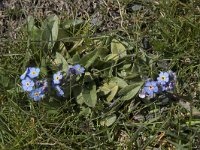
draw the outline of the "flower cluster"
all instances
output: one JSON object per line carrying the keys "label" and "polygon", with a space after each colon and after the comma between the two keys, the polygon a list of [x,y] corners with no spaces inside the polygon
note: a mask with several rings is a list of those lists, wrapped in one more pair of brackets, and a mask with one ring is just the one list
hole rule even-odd
{"label": "flower cluster", "polygon": [[[39,77],[40,70],[39,68],[29,67],[28,67],[24,73],[20,76],[21,81],[23,90],[27,92],[29,92],[29,96],[35,101],[39,101],[40,100],[45,96],[45,92],[48,92],[48,88],[47,90],[48,84],[46,79],[41,80],[37,80],[38,75]],[[53,75],[52,87],[56,90],[58,96],[64,96],[64,92],[61,88],[61,82],[63,78],[63,73],[62,75],[61,71],[59,71]],[[85,70],[82,66],[78,64],[73,66],[70,65],[68,71],[67,70],[67,75],[79,75],[83,74]]]}
{"label": "flower cluster", "polygon": [[160,93],[166,91],[172,91],[174,89],[176,80],[176,76],[174,72],[170,71],[166,72],[160,72],[159,77],[158,76],[157,81],[154,81],[150,80],[146,81],[146,82],[143,89],[142,88],[139,94],[139,97],[142,98],[148,97],[152,98],[154,95],[155,94]]}
{"label": "flower cluster", "polygon": [[30,67],[28,68],[27,68],[25,72],[20,76],[21,81],[23,90],[29,92],[30,97],[33,98],[34,101],[38,101],[45,96],[44,95],[44,94],[47,89],[47,82],[46,80],[42,80],[40,81],[36,79],[39,76],[40,70],[39,68]]}

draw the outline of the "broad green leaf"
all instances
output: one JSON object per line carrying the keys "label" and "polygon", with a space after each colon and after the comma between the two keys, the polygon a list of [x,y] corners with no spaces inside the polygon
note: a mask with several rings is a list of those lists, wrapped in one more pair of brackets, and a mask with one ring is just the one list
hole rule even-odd
{"label": "broad green leaf", "polygon": [[77,54],[73,55],[72,59],[66,60],[69,62],[67,63],[75,64],[79,63],[80,59],[81,61],[79,53],[75,53]]}
{"label": "broad green leaf", "polygon": [[53,23],[52,24],[51,33],[51,37],[50,40],[51,38],[54,43],[56,40],[57,40],[59,27],[59,22],[60,22],[58,17],[56,15],[54,16],[50,16],[49,18],[49,22]]}
{"label": "broad green leaf", "polygon": [[81,46],[84,41],[84,39],[80,39],[82,40],[75,41],[73,42],[74,44],[72,48],[71,48],[69,52],[73,52],[72,51],[77,49],[78,47],[83,48]]}
{"label": "broad green leaf", "polygon": [[103,92],[104,95],[108,95],[106,94],[110,93],[110,91],[111,91],[109,86],[108,83],[104,83],[103,86],[99,87],[99,89],[102,93]]}
{"label": "broad green leaf", "polygon": [[84,21],[81,19],[77,19],[75,20],[68,20],[63,22],[62,27],[65,29],[67,29],[73,26],[75,26],[83,23]]}
{"label": "broad green leaf", "polygon": [[88,85],[84,87],[82,93],[82,94],[85,104],[89,106],[90,107],[95,107],[95,106],[97,102],[97,96],[96,92],[97,94],[96,87],[96,86],[94,82],[88,84],[86,84]]}
{"label": "broad green leaf", "polygon": [[84,100],[81,92],[77,97],[77,102],[80,106],[81,105],[84,103]]}
{"label": "broad green leaf", "polygon": [[119,87],[119,88],[123,88],[127,86],[128,86],[127,82],[121,78],[117,77],[112,77],[114,78],[111,78],[110,82],[112,82],[116,83]]}
{"label": "broad green leaf", "polygon": [[78,114],[83,115],[87,116],[87,115],[91,114],[92,111],[91,110],[89,107],[83,107],[82,105],[80,113]]}
{"label": "broad green leaf", "polygon": [[114,54],[118,55],[117,58],[118,59],[123,57],[127,55],[126,49],[124,45],[119,41],[115,39],[113,39],[111,43],[111,50],[112,54]]}
{"label": "broad green leaf", "polygon": [[35,22],[33,16],[28,16],[27,20],[27,24],[28,32],[31,32],[32,31],[34,26],[35,26]]}
{"label": "broad green leaf", "polygon": [[62,71],[65,72],[68,70],[68,64],[64,57],[60,54],[60,53],[56,52],[56,57],[55,62],[57,65],[61,65],[62,67]]}
{"label": "broad green leaf", "polygon": [[66,54],[64,55],[65,57],[63,58],[70,59],[71,59],[71,57],[64,43],[62,42],[60,42],[59,47],[59,48],[61,52],[61,54]]}
{"label": "broad green leaf", "polygon": [[96,60],[100,55],[101,54],[101,50],[97,49],[95,50],[93,50],[93,51],[89,53],[84,56],[83,57],[80,61],[79,63],[81,64],[86,68],[91,67],[89,66],[93,65]]}
{"label": "broad green leaf", "polygon": [[123,69],[129,69],[131,66],[131,64],[125,64],[124,66],[123,64]]}
{"label": "broad green leaf", "polygon": [[102,93],[103,92],[104,95],[108,95],[106,99],[107,99],[108,102],[111,102],[116,94],[117,94],[119,86],[118,88],[118,85],[114,82],[110,82],[108,83],[104,83],[103,86],[99,87],[99,89]]}
{"label": "broad green leaf", "polygon": [[121,95],[121,100],[129,100],[133,98],[138,92],[141,88],[144,83],[145,82],[140,82],[138,83],[137,81],[137,83],[130,85],[127,86],[120,90],[118,94],[119,94],[120,97]]}
{"label": "broad green leaf", "polygon": [[42,39],[47,42],[48,48],[48,49],[52,49],[56,41],[58,36],[59,26],[60,21],[58,17],[56,15],[52,15],[48,17],[45,22],[44,22],[42,27],[44,31],[43,31],[42,35]]}
{"label": "broad green leaf", "polygon": [[124,79],[129,80],[139,77],[139,73],[137,72],[130,72],[132,73],[128,72],[131,74],[126,74],[126,77],[125,75]]}
{"label": "broad green leaf", "polygon": [[41,39],[41,29],[40,29],[35,26],[35,22],[33,16],[28,16],[27,21],[27,28],[30,40],[33,41],[40,41]]}
{"label": "broad green leaf", "polygon": [[110,126],[116,121],[117,117],[115,114],[112,115],[102,120],[100,123],[102,126]]}
{"label": "broad green leaf", "polygon": [[117,85],[110,89],[111,93],[108,95],[107,100],[109,102],[111,102],[116,94],[118,90],[118,86]]}
{"label": "broad green leaf", "polygon": [[106,62],[112,60],[117,60],[119,58],[118,54],[108,54],[104,59]]}

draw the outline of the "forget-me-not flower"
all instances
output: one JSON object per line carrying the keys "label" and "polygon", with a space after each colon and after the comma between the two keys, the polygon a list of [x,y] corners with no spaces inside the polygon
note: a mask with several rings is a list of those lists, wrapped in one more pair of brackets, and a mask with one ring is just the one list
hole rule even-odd
{"label": "forget-me-not flower", "polygon": [[85,69],[78,64],[73,67],[76,71],[76,74],[83,74],[85,70]]}
{"label": "forget-me-not flower", "polygon": [[34,78],[38,76],[40,71],[40,69],[39,68],[29,67],[28,75],[30,78]]}
{"label": "forget-me-not flower", "polygon": [[144,90],[145,92],[151,96],[153,96],[153,93],[157,93],[158,91],[158,87],[156,82],[154,81],[148,81],[145,83]]}
{"label": "forget-me-not flower", "polygon": [[56,84],[60,84],[60,80],[64,77],[63,76],[60,71],[56,73],[53,75],[53,83]]}
{"label": "forget-me-not flower", "polygon": [[45,96],[44,95],[42,88],[38,88],[36,89],[31,91],[30,95],[31,99],[32,97],[34,101],[38,101]]}
{"label": "forget-me-not flower", "polygon": [[24,91],[32,91],[34,84],[34,83],[30,78],[26,77],[23,81],[22,79],[22,87]]}
{"label": "forget-me-not flower", "polygon": [[160,72],[158,79],[157,77],[158,83],[160,83],[162,85],[166,84],[169,80],[169,73],[167,72]]}

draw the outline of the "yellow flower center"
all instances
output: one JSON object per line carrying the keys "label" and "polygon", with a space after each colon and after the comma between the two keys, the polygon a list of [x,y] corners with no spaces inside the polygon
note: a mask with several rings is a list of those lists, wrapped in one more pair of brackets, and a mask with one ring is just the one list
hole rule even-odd
{"label": "yellow flower center", "polygon": [[39,96],[39,93],[37,92],[34,93],[35,96]]}
{"label": "yellow flower center", "polygon": [[57,75],[56,80],[59,80],[59,76],[58,77]]}
{"label": "yellow flower center", "polygon": [[29,86],[31,84],[28,82],[26,82],[26,86]]}
{"label": "yellow flower center", "polygon": [[162,76],[161,79],[164,80],[165,80],[165,76]]}
{"label": "yellow flower center", "polygon": [[33,71],[32,74],[35,75],[36,73],[37,72]]}
{"label": "yellow flower center", "polygon": [[153,86],[149,86],[149,90],[152,90],[154,87]]}

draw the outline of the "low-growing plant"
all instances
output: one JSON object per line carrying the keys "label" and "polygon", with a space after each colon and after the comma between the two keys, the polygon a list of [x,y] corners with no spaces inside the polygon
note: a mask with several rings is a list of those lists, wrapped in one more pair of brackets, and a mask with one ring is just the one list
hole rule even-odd
{"label": "low-growing plant", "polygon": [[[32,16],[28,16],[26,24],[21,32],[23,39],[17,44],[10,42],[13,55],[8,54],[8,58],[4,58],[5,62],[0,65],[0,91],[1,112],[0,119],[1,124],[0,129],[1,149],[129,149],[198,149],[199,135],[199,84],[198,46],[199,32],[196,15],[189,11],[193,7],[189,1],[154,1],[153,5],[119,0],[115,7],[119,9],[119,15],[121,28],[104,32],[98,31],[98,25],[104,22],[95,25],[93,20],[77,17],[73,19],[61,19],[55,15],[49,15],[46,19],[38,20]],[[123,20],[127,18],[133,19],[131,26]],[[182,14],[177,14],[175,10],[182,10]],[[15,55],[14,50],[21,53]]]}

